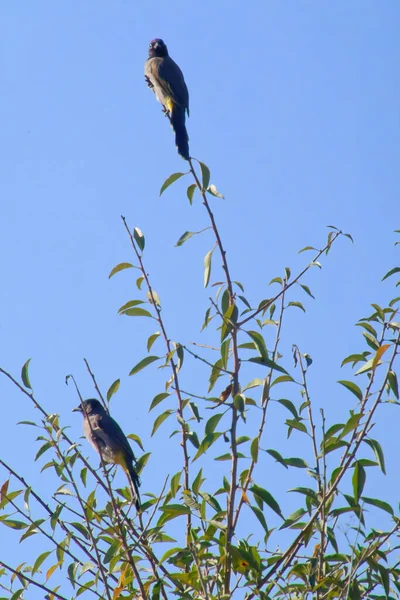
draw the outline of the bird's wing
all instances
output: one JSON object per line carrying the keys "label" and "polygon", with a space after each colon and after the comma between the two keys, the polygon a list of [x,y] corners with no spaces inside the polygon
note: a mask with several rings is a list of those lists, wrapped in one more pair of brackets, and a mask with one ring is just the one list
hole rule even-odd
{"label": "bird's wing", "polygon": [[154,84],[159,86],[165,96],[170,96],[176,104],[188,110],[189,106],[189,95],[182,71],[172,58],[168,57],[161,58],[157,57],[146,60],[145,73]]}
{"label": "bird's wing", "polygon": [[135,457],[127,438],[118,424],[113,418],[106,414],[103,415],[96,415],[96,425],[93,429],[93,433],[99,438],[107,444],[109,444],[109,439],[111,438],[126,451],[127,455],[135,462]]}

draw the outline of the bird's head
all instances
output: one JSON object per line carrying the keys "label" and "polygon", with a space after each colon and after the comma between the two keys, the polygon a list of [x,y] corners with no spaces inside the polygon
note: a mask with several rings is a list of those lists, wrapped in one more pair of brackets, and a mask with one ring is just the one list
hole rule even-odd
{"label": "bird's head", "polygon": [[73,412],[81,412],[83,415],[83,410],[88,415],[92,414],[103,413],[104,409],[101,403],[96,399],[89,399],[84,401],[75,408],[74,407]]}
{"label": "bird's head", "polygon": [[158,57],[163,57],[168,56],[168,51],[167,47],[162,39],[156,38],[151,41],[149,45],[149,58]]}

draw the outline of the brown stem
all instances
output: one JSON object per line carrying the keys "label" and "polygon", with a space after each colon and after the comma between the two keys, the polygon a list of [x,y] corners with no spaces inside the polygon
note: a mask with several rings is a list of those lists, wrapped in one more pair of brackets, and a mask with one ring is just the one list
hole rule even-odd
{"label": "brown stem", "polygon": [[[266,396],[263,390],[263,396],[261,400],[262,408],[262,416],[257,436],[260,444],[263,433],[266,420],[267,410],[269,403],[269,393],[270,385],[273,373],[273,369],[271,368],[265,380],[265,387],[267,391]],[[243,489],[244,494],[241,495],[235,517],[234,528],[236,528],[240,512],[244,502],[244,495],[246,493],[252,479],[252,475],[256,464],[255,460],[252,458],[247,476],[242,489]],[[277,330],[272,356],[273,363],[276,361],[283,320],[285,294],[283,293],[281,297],[281,304]]]}
{"label": "brown stem", "polygon": [[237,323],[237,327],[240,328],[246,323],[254,318],[260,313],[265,310],[278,299],[284,293],[302,278],[304,275],[311,267],[320,258],[322,254],[328,250],[335,241],[342,234],[341,230],[333,235],[331,239],[322,250],[320,250],[311,263],[308,264],[291,282],[286,284],[276,296],[268,300],[253,313],[241,321]]}
{"label": "brown stem", "polygon": [[[228,595],[230,588],[231,567],[230,556],[230,546],[234,533],[234,518],[235,502],[237,487],[237,471],[238,461],[236,436],[238,416],[238,412],[234,406],[232,407],[231,436],[231,451],[232,455],[231,464],[231,474],[230,489],[227,501],[227,524],[225,550],[224,594]],[[208,214],[221,257],[222,265],[225,274],[229,296],[229,302],[230,306],[234,305],[235,299],[232,282],[226,256],[226,252],[223,246],[213,213],[207,199],[206,192],[199,179],[193,166],[191,158],[189,158],[190,169],[198,189],[202,197],[203,204]],[[234,398],[239,390],[239,374],[240,364],[238,352],[237,333],[237,327],[234,323],[231,332],[233,361],[234,365],[232,377],[232,394]]]}
{"label": "brown stem", "polygon": [[50,597],[55,597],[61,600],[68,600],[63,596],[62,596],[56,592],[47,587],[15,569],[14,569],[2,561],[0,559],[0,566],[1,566],[17,576],[18,578],[26,580],[26,581],[48,593]]}
{"label": "brown stem", "polygon": [[[332,483],[325,497],[325,504],[329,501],[336,491],[340,482],[350,466],[360,446],[368,432],[374,414],[380,402],[386,386],[388,378],[388,374],[391,369],[396,356],[398,347],[400,343],[400,331],[399,331],[384,379],[373,406],[370,410],[368,417],[361,432],[358,435],[351,453],[347,455],[347,459],[344,463],[336,478]],[[279,578],[289,566],[303,543],[305,534],[313,525],[324,507],[322,501],[307,524],[282,556],[259,582],[256,589],[261,589],[272,577]],[[247,598],[247,600],[252,600],[255,596],[257,592],[253,591]],[[275,575],[280,568],[278,575]]]}
{"label": "brown stem", "polygon": [[[154,299],[153,290],[148,275],[144,267],[142,256],[138,250],[133,236],[127,224],[125,217],[121,216],[123,222],[131,242],[132,247],[135,253],[140,266],[141,271],[146,283],[150,297]],[[184,413],[182,397],[180,389],[177,366],[172,355],[169,362],[171,366],[175,386],[175,390],[178,402],[178,413],[182,424],[184,421]],[[183,450],[184,462],[184,481],[185,489],[190,489],[189,464],[189,458],[186,435],[183,424],[181,426],[181,445]],[[157,303],[153,301],[152,305],[156,313],[156,319],[159,323],[166,346],[168,355],[172,349],[170,340],[167,334],[165,326],[161,314],[161,310]],[[186,533],[187,545],[189,545],[191,525],[191,514],[187,514],[187,529]]]}

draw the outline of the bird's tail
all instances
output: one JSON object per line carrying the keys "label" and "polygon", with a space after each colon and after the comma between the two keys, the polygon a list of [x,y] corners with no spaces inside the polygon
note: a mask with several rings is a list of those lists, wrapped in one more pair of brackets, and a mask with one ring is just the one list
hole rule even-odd
{"label": "bird's tail", "polygon": [[178,152],[185,160],[189,160],[189,145],[188,143],[189,139],[185,124],[185,108],[179,106],[175,104],[170,114],[170,119],[171,125],[175,133],[175,141]]}
{"label": "bird's tail", "polygon": [[139,512],[141,509],[140,497],[139,493],[140,479],[133,466],[131,461],[127,466],[127,474],[129,478],[131,484],[131,488],[134,499],[136,510]]}

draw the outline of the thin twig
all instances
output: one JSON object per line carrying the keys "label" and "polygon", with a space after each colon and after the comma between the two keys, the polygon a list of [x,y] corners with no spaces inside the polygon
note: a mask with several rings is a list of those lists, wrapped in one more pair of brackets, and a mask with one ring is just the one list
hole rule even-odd
{"label": "thin twig", "polygon": [[8,565],[0,560],[0,566],[1,566],[17,576],[18,578],[23,579],[46,592],[50,595],[50,597],[54,596],[60,600],[66,600],[68,599],[54,591],[17,570]]}
{"label": "thin twig", "polygon": [[[398,352],[398,347],[400,343],[400,330],[393,345],[394,347],[383,382],[377,394],[377,397],[370,411],[367,419],[362,430],[358,435],[351,453],[347,455],[347,459],[335,479],[332,483],[325,497],[325,505],[335,493],[340,482],[350,466],[355,456],[369,429],[373,415],[381,401],[387,383],[389,370],[391,371],[393,363]],[[283,572],[287,569],[296,555],[304,540],[305,533],[309,531],[317,519],[323,507],[323,502],[321,502],[310,519],[307,524],[278,561],[274,565],[260,581],[257,586],[257,589],[261,589],[272,577],[276,578],[282,576]],[[251,600],[256,595],[254,591],[248,596],[247,600]],[[279,573],[275,575],[280,570]]]}
{"label": "thin twig", "polygon": [[[238,416],[238,412],[234,405],[232,408],[231,435],[231,475],[230,488],[227,501],[227,523],[225,549],[224,593],[228,596],[230,588],[231,567],[230,554],[230,546],[232,538],[234,534],[234,515],[237,486],[237,475],[238,457],[236,435]],[[206,192],[201,183],[193,166],[192,158],[189,158],[190,169],[198,189],[202,197],[203,204],[208,214],[221,257],[222,265],[225,274],[229,296],[229,306],[235,305],[235,295],[233,289],[232,281],[226,257],[226,254],[215,219],[207,198]],[[232,351],[234,367],[232,377],[232,394],[234,398],[239,393],[239,375],[240,363],[238,351],[237,332],[237,327],[234,323],[230,333],[232,342]]]}
{"label": "thin twig", "polygon": [[[176,394],[178,402],[178,414],[181,420],[181,445],[183,450],[184,464],[184,481],[185,489],[190,489],[189,466],[189,456],[187,444],[187,439],[184,427],[184,407],[179,382],[177,365],[172,355],[169,361],[171,367]],[[138,249],[133,236],[127,224],[125,217],[121,216],[122,220],[131,242],[132,247],[135,253],[140,266],[141,271],[147,286],[150,298],[154,299],[153,291],[149,277],[144,267],[142,256]],[[156,313],[156,318],[161,329],[168,353],[171,354],[171,342],[167,334],[163,319],[161,313],[161,309],[156,302],[151,302]],[[191,512],[187,516],[187,529],[186,533],[187,543],[189,545],[191,525]]]}
{"label": "thin twig", "polygon": [[241,328],[245,323],[253,319],[260,313],[265,310],[278,299],[284,293],[302,278],[307,271],[316,263],[323,253],[325,253],[332,245],[335,241],[342,234],[341,230],[333,235],[331,240],[326,245],[322,250],[320,250],[313,260],[289,283],[286,283],[279,293],[272,298],[268,300],[253,313],[241,321],[237,322],[237,328]]}

